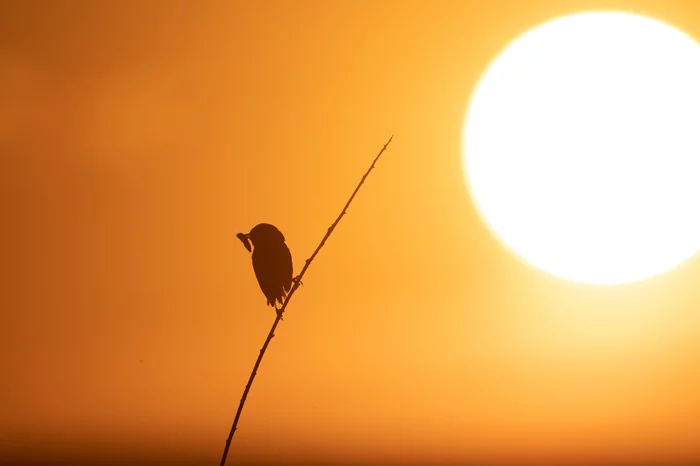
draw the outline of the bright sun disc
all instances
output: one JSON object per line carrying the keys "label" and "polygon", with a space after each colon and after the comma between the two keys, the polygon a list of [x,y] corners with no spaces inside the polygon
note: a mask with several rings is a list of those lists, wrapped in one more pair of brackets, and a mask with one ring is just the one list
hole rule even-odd
{"label": "bright sun disc", "polygon": [[659,21],[633,14],[598,12],[572,15],[547,22],[516,39],[491,63],[473,92],[464,125],[463,140],[465,175],[473,197],[488,225],[515,253],[537,267],[562,278],[589,284],[617,284],[645,279],[675,267],[700,250],[700,45],[689,36]]}

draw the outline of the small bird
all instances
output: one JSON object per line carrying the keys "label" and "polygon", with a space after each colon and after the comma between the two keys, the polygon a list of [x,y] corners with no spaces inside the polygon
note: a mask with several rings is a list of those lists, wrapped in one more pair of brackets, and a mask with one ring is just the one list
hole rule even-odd
{"label": "small bird", "polygon": [[267,304],[273,307],[279,315],[278,301],[281,306],[292,285],[293,267],[291,254],[285,242],[284,236],[275,226],[265,223],[259,223],[248,234],[238,233],[237,237],[242,241],[247,250],[251,252],[251,242],[253,247],[252,252],[252,262],[255,274],[261,289],[267,299]]}

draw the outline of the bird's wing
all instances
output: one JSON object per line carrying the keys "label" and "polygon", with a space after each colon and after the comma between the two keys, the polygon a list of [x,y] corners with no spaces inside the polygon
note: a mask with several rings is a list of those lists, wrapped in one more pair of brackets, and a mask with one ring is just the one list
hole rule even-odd
{"label": "bird's wing", "polygon": [[282,243],[282,247],[280,253],[281,261],[279,271],[280,269],[280,275],[279,277],[285,294],[290,290],[292,282],[293,272],[293,263],[291,253],[285,243]]}
{"label": "bird's wing", "polygon": [[289,250],[284,242],[267,244],[255,248],[253,254],[253,265],[256,276],[261,289],[266,297],[269,305],[274,306],[277,300],[282,303],[284,297],[291,287],[293,269],[291,255]]}

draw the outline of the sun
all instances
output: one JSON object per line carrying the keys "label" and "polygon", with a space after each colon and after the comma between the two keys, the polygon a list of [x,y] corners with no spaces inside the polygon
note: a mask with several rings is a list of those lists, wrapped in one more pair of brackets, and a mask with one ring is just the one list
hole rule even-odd
{"label": "sun", "polygon": [[489,65],[472,94],[463,129],[464,172],[473,198],[489,228],[517,255],[538,268],[565,279],[587,284],[618,284],[642,280],[672,269],[700,250],[700,45],[686,34],[660,21],[634,14],[611,12],[593,12],[566,16],[543,24],[518,37]]}

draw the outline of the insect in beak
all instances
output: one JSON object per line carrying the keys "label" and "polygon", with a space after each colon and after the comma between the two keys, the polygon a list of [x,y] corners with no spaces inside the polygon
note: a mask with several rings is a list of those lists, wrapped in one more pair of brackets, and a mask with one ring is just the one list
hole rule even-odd
{"label": "insect in beak", "polygon": [[248,235],[242,233],[238,233],[237,236],[241,241],[246,249],[250,252],[252,251],[251,245],[250,244]]}

